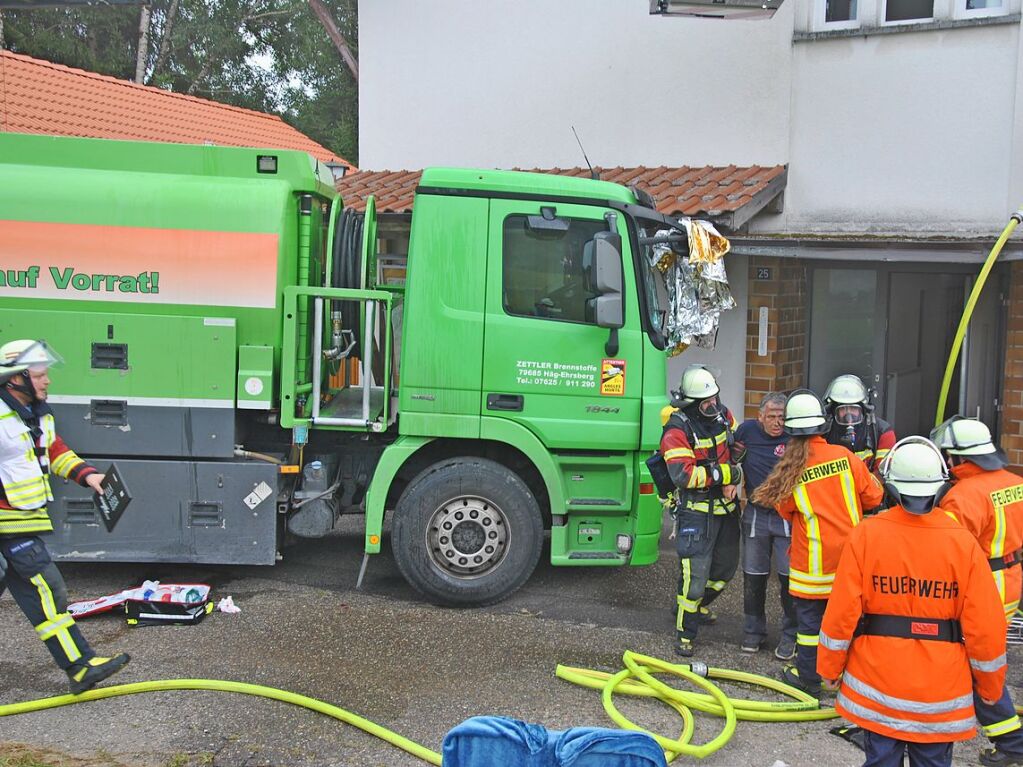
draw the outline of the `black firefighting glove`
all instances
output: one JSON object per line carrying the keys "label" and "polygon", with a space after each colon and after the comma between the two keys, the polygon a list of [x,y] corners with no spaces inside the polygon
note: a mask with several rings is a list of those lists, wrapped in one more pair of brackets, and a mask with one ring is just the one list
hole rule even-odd
{"label": "black firefighting glove", "polygon": [[709,462],[706,467],[710,481],[709,486],[716,486],[737,485],[741,482],[742,476],[742,471],[739,464],[730,462],[725,463]]}

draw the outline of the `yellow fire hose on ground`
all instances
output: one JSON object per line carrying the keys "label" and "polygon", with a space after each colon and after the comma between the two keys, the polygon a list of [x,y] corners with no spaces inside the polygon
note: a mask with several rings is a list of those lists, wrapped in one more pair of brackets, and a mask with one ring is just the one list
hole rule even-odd
{"label": "yellow fire hose on ground", "polygon": [[944,414],[951,382],[969,322],[987,279],[1004,245],[1015,229],[1023,220],[1023,206],[1012,215],[1012,216],[990,252],[972,289],[955,335],[944,372],[935,418],[935,427],[944,422]]}
{"label": "yellow fire hose on ground", "polygon": [[[676,664],[627,651],[623,657],[625,669],[615,674],[558,665],[556,676],[584,687],[600,690],[604,709],[620,728],[645,732],[653,737],[664,750],[668,762],[680,755],[703,758],[722,748],[732,738],[738,720],[777,722],[824,720],[837,717],[834,708],[821,708],[817,699],[784,683],[756,674],[709,667],[702,663]],[[79,695],[64,695],[30,701],[0,705],[0,717],[33,712],[83,702],[140,693],[179,690],[206,690],[241,693],[285,702],[327,715],[358,728],[433,765],[441,765],[441,755],[398,734],[344,709],[307,696],[258,685],[230,681],[199,679],[171,679],[95,688]],[[684,722],[679,738],[669,738],[644,730],[627,719],[618,711],[612,700],[614,692],[660,700],[678,712]],[[775,702],[729,698],[711,679],[759,686],[793,699]],[[718,736],[702,745],[690,744],[695,727],[694,710],[724,718],[725,724]],[[706,691],[702,693],[685,691],[666,685],[652,674],[668,674],[683,678]]]}

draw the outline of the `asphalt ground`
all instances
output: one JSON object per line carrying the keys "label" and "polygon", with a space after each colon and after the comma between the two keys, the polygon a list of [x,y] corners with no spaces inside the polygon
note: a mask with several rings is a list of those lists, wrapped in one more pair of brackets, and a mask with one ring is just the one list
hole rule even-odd
{"label": "asphalt ground", "polygon": [[[353,518],[339,534],[286,547],[283,561],[271,568],[231,566],[62,565],[73,599],[93,598],[139,584],[145,579],[210,583],[217,599],[231,594],[241,614],[215,613],[200,625],[127,628],[123,616],[107,615],[83,620],[83,631],[101,654],[129,651],[133,662],[109,683],[175,678],[216,678],[266,685],[311,696],[346,709],[439,752],[445,732],[471,715],[500,714],[559,729],[577,726],[614,726],[603,710],[598,693],[555,678],[558,663],[613,672],[622,668],[621,655],[626,649],[670,660],[677,561],[667,540],[658,564],[641,569],[555,568],[542,562],[528,584],[509,600],[488,608],[454,610],[430,606],[404,583],[388,551],[372,559],[362,591],[353,589],[361,557],[360,518]],[[53,765],[186,767],[190,766],[401,767],[425,763],[349,725],[288,704],[229,693],[178,691],[121,697],[0,719],[0,764],[23,745],[46,750]],[[862,764],[861,751],[827,732],[837,721],[802,724],[740,722],[731,742],[701,763],[709,767],[840,766]],[[67,683],[8,594],[0,602],[0,704],[64,694]],[[776,675],[782,666],[772,655],[778,623],[777,583],[768,594],[772,633],[769,648],[753,656],[741,653],[741,574],[715,604],[719,623],[702,629],[696,658],[714,666]],[[681,725],[678,715],[657,701],[620,696],[615,700],[625,715],[656,732],[675,737]],[[722,721],[698,714],[694,742],[705,742],[718,732]],[[1021,698],[1020,648],[1011,648],[1009,679],[1015,698]],[[957,744],[955,765],[974,764],[984,742]],[[763,699],[764,692],[734,689],[737,695]],[[674,764],[696,763],[681,756]]]}

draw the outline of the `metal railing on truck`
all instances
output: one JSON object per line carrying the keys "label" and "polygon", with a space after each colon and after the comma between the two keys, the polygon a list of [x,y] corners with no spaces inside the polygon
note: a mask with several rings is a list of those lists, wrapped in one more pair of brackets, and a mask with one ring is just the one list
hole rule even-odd
{"label": "metal railing on truck", "polygon": [[[314,286],[289,286],[284,289],[284,320],[281,368],[281,425],[288,429],[296,426],[385,431],[392,421],[391,382],[392,313],[395,291],[320,287]],[[336,390],[324,386],[323,374],[324,300],[335,301],[353,301],[364,304],[359,384],[353,385],[346,383]],[[313,317],[311,337],[305,338],[300,332],[299,297],[312,298]],[[379,323],[382,362],[382,381],[374,386],[372,366],[375,332]],[[311,380],[298,380],[298,360],[312,356]]]}

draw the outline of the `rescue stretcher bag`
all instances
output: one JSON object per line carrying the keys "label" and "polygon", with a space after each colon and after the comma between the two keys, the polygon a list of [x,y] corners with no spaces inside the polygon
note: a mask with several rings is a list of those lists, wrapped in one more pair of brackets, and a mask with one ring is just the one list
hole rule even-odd
{"label": "rescue stretcher bag", "polygon": [[675,484],[671,477],[662,453],[658,451],[645,460],[646,465],[657,490],[659,498],[669,498],[676,488]]}
{"label": "rescue stretcher bag", "polygon": [[210,586],[203,584],[173,584],[159,587],[143,598],[129,598],[125,603],[125,609],[128,625],[135,627],[174,624],[195,624],[201,622],[215,607],[210,598]]}

